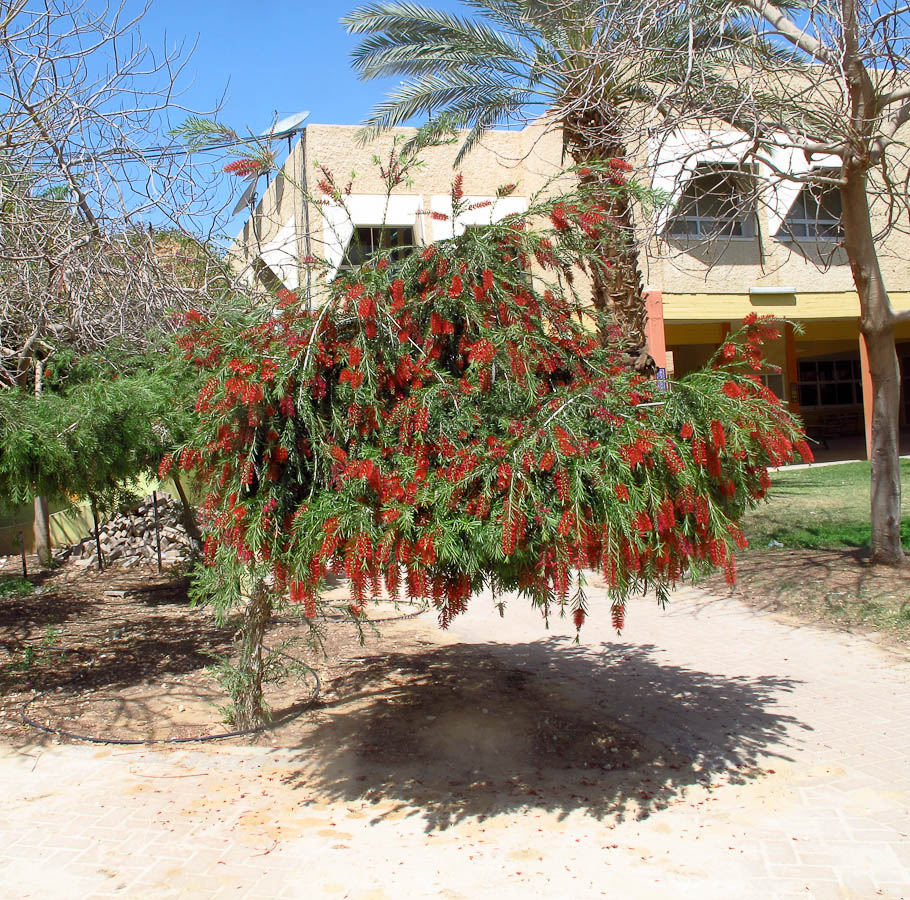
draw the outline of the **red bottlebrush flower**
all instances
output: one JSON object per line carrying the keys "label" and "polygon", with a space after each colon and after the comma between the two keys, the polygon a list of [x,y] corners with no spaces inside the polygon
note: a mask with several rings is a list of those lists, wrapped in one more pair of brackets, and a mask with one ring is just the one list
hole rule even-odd
{"label": "red bottlebrush flower", "polygon": [[498,187],[496,193],[497,198],[507,197],[513,193],[517,188],[517,183],[510,183],[505,185]]}
{"label": "red bottlebrush flower", "polygon": [[541,459],[539,465],[540,470],[547,472],[553,467],[556,459],[554,452],[551,450],[546,450]]}
{"label": "red bottlebrush flower", "polygon": [[726,435],[722,423],[718,420],[713,420],[711,423],[711,428],[714,447],[717,451],[721,451],[725,449],[726,445]]}
{"label": "red bottlebrush flower", "polygon": [[570,226],[566,214],[565,208],[561,205],[556,205],[551,213],[550,218],[553,225],[558,231],[566,231]]}
{"label": "red bottlebrush flower", "polygon": [[463,288],[463,283],[460,275],[456,274],[452,280],[448,294],[450,298],[456,299],[461,295]]}
{"label": "red bottlebrush flower", "polygon": [[427,246],[424,250],[421,255],[422,260],[427,261],[432,260],[435,255],[437,251],[435,244],[432,244]]}
{"label": "red bottlebrush flower", "polygon": [[561,536],[567,536],[572,530],[576,522],[576,518],[574,512],[571,508],[566,508],[563,512],[556,532]]}
{"label": "red bottlebrush flower", "polygon": [[449,216],[445,213],[437,211],[428,211],[430,218],[436,221],[449,221]]}
{"label": "red bottlebrush flower", "polygon": [[279,402],[279,407],[282,415],[288,418],[293,418],[295,414],[295,409],[293,399],[289,394],[283,396]]}
{"label": "red bottlebrush flower", "polygon": [[724,360],[732,360],[736,355],[737,349],[735,345],[726,342],[721,349],[721,355]]}
{"label": "red bottlebrush flower", "polygon": [[441,257],[437,260],[436,267],[436,277],[440,279],[444,277],[448,269],[448,261],[445,257]]}
{"label": "red bottlebrush flower", "polygon": [[584,609],[580,608],[573,611],[573,624],[575,625],[576,629],[580,629],[583,625],[585,621],[586,617],[586,613]]}
{"label": "red bottlebrush flower", "polygon": [[372,296],[367,295],[360,298],[357,309],[358,315],[361,319],[365,319],[369,317],[373,314],[375,304]]}
{"label": "red bottlebrush flower", "polygon": [[468,352],[468,357],[469,361],[480,366],[484,366],[490,363],[495,356],[496,351],[494,346],[488,339],[481,339],[471,346]]}
{"label": "red bottlebrush flower", "polygon": [[287,448],[283,447],[277,447],[273,453],[273,457],[277,462],[282,463],[286,462],[288,458],[289,454]]}
{"label": "red bottlebrush flower", "polygon": [[566,431],[558,425],[554,429],[554,434],[561,453],[565,456],[570,457],[577,455],[578,450],[572,442],[570,437]]}
{"label": "red bottlebrush flower", "polygon": [[252,158],[242,158],[233,161],[227,164],[223,167],[223,171],[228,174],[238,177],[245,177],[264,170],[267,166],[264,160]]}
{"label": "red bottlebrush flower", "polygon": [[629,494],[627,486],[621,483],[615,486],[615,491],[616,497],[621,501],[626,503],[629,499]]}
{"label": "red bottlebrush flower", "polygon": [[799,440],[793,445],[805,462],[810,463],[814,461],[814,456],[809,446],[805,440]]}
{"label": "red bottlebrush flower", "polygon": [[498,466],[497,473],[497,481],[496,486],[498,490],[504,490],[510,483],[512,476],[512,468],[506,463],[502,463]]}
{"label": "red bottlebrush flower", "polygon": [[702,496],[698,496],[695,502],[696,522],[698,526],[703,528],[707,525],[709,516],[709,505],[707,499]]}
{"label": "red bottlebrush flower", "polygon": [[401,278],[394,280],[391,286],[391,292],[393,300],[393,312],[398,312],[404,303],[404,284]]}
{"label": "red bottlebrush flower", "polygon": [[493,272],[489,269],[484,269],[482,277],[483,277],[483,287],[485,291],[489,293],[493,289],[494,283]]}
{"label": "red bottlebrush flower", "polygon": [[463,184],[463,175],[460,171],[456,175],[453,181],[452,192],[453,201],[458,201],[462,199],[464,195]]}
{"label": "red bottlebrush flower", "polygon": [[635,526],[637,531],[642,532],[650,531],[653,527],[652,521],[649,515],[644,511],[640,511],[635,520]]}
{"label": "red bottlebrush flower", "polygon": [[167,454],[162,458],[158,472],[158,477],[162,480],[168,477],[168,475],[173,465],[174,460],[172,454]]}
{"label": "red bottlebrush flower", "polygon": [[614,601],[611,607],[611,619],[613,627],[617,632],[621,632],[624,625],[625,606],[619,601]]}
{"label": "red bottlebrush flower", "polygon": [[569,473],[564,469],[560,469],[553,473],[553,480],[557,491],[557,495],[561,503],[566,504],[570,501],[570,480]]}
{"label": "red bottlebrush flower", "polygon": [[687,440],[691,439],[694,433],[694,427],[689,423],[684,423],[680,430],[680,435],[682,439]]}

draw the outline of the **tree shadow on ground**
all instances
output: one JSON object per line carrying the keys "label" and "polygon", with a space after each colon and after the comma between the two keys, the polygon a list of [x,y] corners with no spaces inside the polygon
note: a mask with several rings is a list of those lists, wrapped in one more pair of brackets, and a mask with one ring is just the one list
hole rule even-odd
{"label": "tree shadow on ground", "polygon": [[605,643],[594,649],[575,646],[558,637],[495,649],[463,643],[415,652],[360,657],[357,668],[328,684],[327,698],[298,758],[301,765],[285,777],[320,802],[373,805],[375,820],[403,815],[423,817],[427,831],[447,828],[466,818],[483,819],[495,814],[543,811],[563,817],[579,810],[598,819],[642,818],[678,800],[689,786],[719,780],[743,781],[761,775],[761,757],[780,755],[790,729],[807,727],[774,710],[775,696],[792,689],[793,681],[775,676],[731,678],[655,662],[654,647]]}
{"label": "tree shadow on ground", "polygon": [[[100,616],[94,620],[95,629],[81,633],[64,648],[50,647],[45,653],[41,664],[29,672],[30,687],[38,692],[67,687],[71,692],[119,689],[147,681],[188,674],[212,665],[214,653],[227,653],[231,646],[231,632],[202,617],[190,628],[184,619],[155,615],[147,616],[139,623],[125,622],[121,616],[113,615],[107,620]],[[0,680],[17,674],[17,670],[0,667]]]}
{"label": "tree shadow on ground", "polygon": [[89,599],[77,599],[52,592],[34,593],[25,596],[0,600],[0,632],[11,637],[26,634],[31,630],[61,625],[69,621],[83,617],[96,605],[96,601]]}

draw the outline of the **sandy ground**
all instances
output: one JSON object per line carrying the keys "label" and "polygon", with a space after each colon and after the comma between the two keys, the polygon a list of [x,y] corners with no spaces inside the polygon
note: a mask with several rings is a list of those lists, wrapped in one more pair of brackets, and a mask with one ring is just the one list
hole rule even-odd
{"label": "sandy ground", "polygon": [[470,612],[442,633],[429,615],[385,628],[386,639],[350,648],[319,709],[274,744],[118,748],[48,743],[0,750],[0,788],[5,799],[0,825],[0,893],[4,898],[107,897],[594,898],[910,897],[910,766],[910,669],[906,660],[860,638],[793,626],[732,601],[685,589],[664,612],[648,599],[632,606],[621,638],[595,609],[577,645],[568,622],[553,621],[549,630],[517,601],[501,620],[488,597],[476,598]]}

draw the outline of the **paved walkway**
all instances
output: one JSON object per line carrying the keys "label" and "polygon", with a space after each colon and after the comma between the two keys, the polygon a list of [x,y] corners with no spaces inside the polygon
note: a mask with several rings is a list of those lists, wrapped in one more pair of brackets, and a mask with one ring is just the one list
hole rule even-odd
{"label": "paved walkway", "polygon": [[[0,895],[4,898],[172,897],[305,898],[595,898],[910,898],[910,665],[864,639],[787,625],[738,604],[684,589],[664,613],[645,600],[630,608],[626,632],[618,639],[607,623],[589,619],[579,646],[558,621],[549,633],[517,603],[502,620],[481,597],[448,636],[503,661],[516,678],[547,672],[574,700],[645,734],[642,764],[611,779],[601,772],[577,779],[577,793],[549,797],[547,773],[539,771],[541,790],[528,789],[521,804],[445,796],[445,771],[427,786],[416,775],[385,780],[378,789],[337,749],[193,746],[168,751],[61,745],[0,754]],[[444,747],[443,760],[478,751],[472,745]],[[494,734],[497,711],[483,709]]]}

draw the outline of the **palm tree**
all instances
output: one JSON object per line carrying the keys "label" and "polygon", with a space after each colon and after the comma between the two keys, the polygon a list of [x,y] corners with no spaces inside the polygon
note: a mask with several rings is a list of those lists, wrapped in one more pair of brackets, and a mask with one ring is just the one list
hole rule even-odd
{"label": "palm tree", "polygon": [[[562,129],[564,151],[582,171],[581,181],[606,183],[617,175],[602,167],[584,168],[591,161],[625,160],[645,129],[641,111],[659,107],[663,95],[684,80],[686,53],[671,52],[676,48],[691,50],[693,33],[679,3],[657,0],[631,5],[626,0],[464,0],[478,15],[468,18],[407,3],[376,2],[357,8],[342,20],[349,32],[365,36],[353,54],[354,65],[363,80],[392,75],[408,79],[368,117],[365,134],[367,138],[419,116],[470,129],[456,163],[495,125],[543,119]],[[618,234],[598,254],[611,265],[592,265],[592,300],[596,309],[609,315],[615,327],[600,330],[604,345],[617,345],[630,356],[630,364],[642,372],[653,366],[645,338],[645,309],[632,206],[627,194],[604,191],[604,201]]]}

